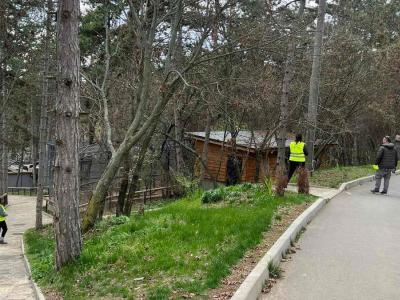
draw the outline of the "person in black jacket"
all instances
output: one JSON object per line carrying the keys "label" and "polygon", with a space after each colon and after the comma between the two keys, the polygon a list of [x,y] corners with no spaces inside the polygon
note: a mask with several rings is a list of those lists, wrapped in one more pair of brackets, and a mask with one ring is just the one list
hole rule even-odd
{"label": "person in black jacket", "polygon": [[394,145],[391,141],[389,136],[385,136],[383,139],[383,143],[380,147],[376,158],[375,165],[379,166],[378,172],[377,170],[375,177],[376,180],[375,187],[371,192],[378,193],[380,189],[382,178],[384,179],[384,186],[381,194],[387,194],[388,191],[391,174],[396,169],[399,157]]}

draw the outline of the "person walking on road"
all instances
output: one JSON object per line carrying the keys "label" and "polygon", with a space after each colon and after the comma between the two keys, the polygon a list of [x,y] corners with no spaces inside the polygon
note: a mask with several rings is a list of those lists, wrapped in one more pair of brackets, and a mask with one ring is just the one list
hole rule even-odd
{"label": "person walking on road", "polygon": [[7,214],[5,208],[1,203],[0,206],[0,227],[1,233],[0,240],[0,244],[5,244],[4,238],[8,229],[7,227],[6,220]]}
{"label": "person walking on road", "polygon": [[391,177],[391,173],[395,171],[398,161],[398,153],[396,149],[389,136],[385,136],[383,139],[383,143],[380,147],[378,151],[375,163],[379,168],[376,173],[375,177],[376,181],[375,184],[375,188],[371,192],[375,193],[379,193],[381,184],[382,178],[384,179],[384,187],[380,194],[387,194],[389,186],[389,182]]}
{"label": "person walking on road", "polygon": [[288,183],[297,169],[299,167],[303,167],[305,166],[306,156],[308,156],[308,151],[306,145],[303,141],[302,134],[297,134],[295,140],[290,143],[290,151],[289,162],[288,179]]}

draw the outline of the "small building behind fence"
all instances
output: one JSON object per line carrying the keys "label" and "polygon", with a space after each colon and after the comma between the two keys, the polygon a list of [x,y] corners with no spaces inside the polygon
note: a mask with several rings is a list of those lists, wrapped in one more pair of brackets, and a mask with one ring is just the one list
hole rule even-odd
{"label": "small building behind fence", "polygon": [[[228,184],[240,182],[257,182],[262,181],[265,176],[274,176],[277,162],[278,147],[274,135],[267,140],[265,138],[270,136],[268,131],[239,131],[233,139],[231,133],[222,131],[211,131],[209,136],[207,162],[207,170],[204,174],[204,179],[221,183]],[[319,164],[327,167],[330,163],[329,152],[334,144],[324,144],[320,141],[316,141],[316,151],[318,154]],[[186,137],[194,140],[194,148],[199,157],[202,157],[206,136],[206,132],[187,132]],[[200,176],[201,164],[197,159],[194,172],[196,176]],[[294,138],[294,134],[289,134],[286,143],[287,150],[290,143]],[[240,168],[239,172],[234,171],[235,168]],[[232,178],[239,174],[240,178]]]}

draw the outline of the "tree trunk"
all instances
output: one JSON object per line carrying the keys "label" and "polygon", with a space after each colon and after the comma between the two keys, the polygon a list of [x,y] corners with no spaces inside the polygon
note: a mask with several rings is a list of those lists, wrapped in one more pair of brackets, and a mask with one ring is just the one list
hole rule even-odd
{"label": "tree trunk", "polygon": [[5,1],[0,1],[0,197],[6,193],[7,193],[8,181],[8,154],[6,142],[6,118],[7,112],[6,113],[7,104],[6,106],[5,87],[6,52],[5,43],[7,34],[6,30],[7,26],[6,19],[6,5]]}
{"label": "tree trunk", "polygon": [[255,153],[255,161],[256,159],[255,165],[254,182],[257,183],[259,182],[261,170],[261,166],[263,162],[263,155],[262,151],[261,151],[257,149]]}
{"label": "tree trunk", "polygon": [[129,185],[129,181],[130,165],[131,167],[130,161],[128,155],[127,156],[125,160],[125,164],[124,168],[121,182],[119,192],[116,210],[116,216],[121,216],[123,213],[124,207],[126,200]]}
{"label": "tree trunk", "polygon": [[34,166],[32,172],[32,183],[33,187],[37,187],[37,175],[36,164],[38,160],[38,148],[37,133],[38,131],[36,127],[37,120],[34,116],[34,106],[35,104],[33,100],[32,102],[31,116],[32,120],[31,124],[32,128],[31,149],[31,162]]}
{"label": "tree trunk", "polygon": [[45,182],[46,172],[46,163],[47,153],[46,148],[48,136],[48,119],[47,112],[49,100],[49,84],[48,80],[49,70],[50,52],[49,43],[51,27],[51,15],[53,8],[52,0],[47,0],[47,7],[46,32],[44,40],[43,74],[42,98],[40,112],[40,120],[39,143],[39,159],[38,182],[37,192],[36,215],[36,229],[39,229],[43,227],[42,220],[43,196],[43,190]]}
{"label": "tree trunk", "polygon": [[207,114],[207,116],[205,132],[205,137],[203,150],[202,155],[202,160],[205,164],[205,166],[203,164],[201,164],[200,169],[200,181],[203,182],[205,178],[206,171],[206,167],[208,162],[208,156],[209,142],[211,130],[211,126],[212,118],[211,113],[208,109]]}
{"label": "tree trunk", "polygon": [[149,130],[141,146],[141,148],[136,165],[134,169],[131,183],[129,187],[129,191],[125,205],[124,210],[124,215],[130,216],[135,196],[135,192],[136,192],[138,188],[138,184],[140,176],[139,176],[141,172],[147,152],[157,124],[154,124]]}
{"label": "tree trunk", "polygon": [[319,2],[318,15],[317,26],[314,39],[314,50],[313,57],[312,72],[310,80],[310,87],[308,109],[307,120],[308,118],[307,146],[309,153],[307,161],[307,168],[312,171],[314,163],[314,149],[316,133],[319,96],[320,73],[321,71],[321,59],[322,45],[324,30],[324,22],[326,7],[326,0],[320,0]]}
{"label": "tree trunk", "polygon": [[[171,24],[172,28],[171,33],[171,38],[169,46],[167,59],[166,64],[166,74],[172,71],[178,67],[178,57],[182,55],[178,51],[182,51],[181,42],[182,44],[181,36],[178,37],[178,33],[182,16],[183,10],[183,0],[179,0],[175,2],[177,3],[171,2],[171,9],[174,13],[172,15]],[[175,100],[173,114],[174,112],[175,134],[175,141],[182,141],[181,135],[182,129],[181,124],[181,120],[179,102],[179,97],[176,97]],[[175,149],[176,170],[178,174],[183,174],[184,166],[183,154],[182,149],[179,143],[175,143],[174,147]]]}
{"label": "tree trunk", "polygon": [[80,61],[78,32],[79,28],[79,14],[80,0],[60,0],[58,9],[57,54],[58,69],[56,115],[56,153],[54,187],[55,185],[55,201],[54,226],[56,241],[56,266],[58,270],[64,265],[73,260],[81,254],[82,244],[79,209],[79,121],[80,101],[79,97],[80,83],[79,77]]}
{"label": "tree trunk", "polygon": [[[277,161],[279,166],[285,167],[286,146],[287,132],[288,128],[289,110],[289,99],[290,87],[294,74],[294,63],[296,48],[296,40],[294,35],[289,42],[286,62],[283,82],[280,109],[280,127],[278,141],[278,159]],[[302,0],[298,11],[297,16],[298,20],[301,20],[304,12],[305,4],[305,0]]]}
{"label": "tree trunk", "polygon": [[[182,130],[180,118],[179,100],[175,99],[174,111],[175,131],[175,139],[178,141],[182,141],[181,134]],[[176,164],[176,170],[178,174],[183,174],[184,172],[184,165],[183,154],[182,149],[179,143],[175,143],[174,148],[175,146]]]}
{"label": "tree trunk", "polygon": [[358,152],[359,154],[359,146],[358,142],[357,135],[354,135],[353,138],[352,159],[352,165],[358,165],[360,164],[359,159]]}
{"label": "tree trunk", "polygon": [[[90,229],[95,223],[99,211],[103,205],[106,193],[120,166],[124,156],[128,153],[133,146],[137,144],[150,128],[156,124],[170,99],[175,92],[181,79],[178,75],[170,81],[165,80],[162,86],[162,91],[149,117],[142,123],[144,112],[144,108],[148,101],[150,94],[150,86],[152,79],[152,64],[151,60],[152,50],[152,44],[154,40],[156,28],[156,14],[153,14],[153,19],[151,27],[146,34],[147,38],[144,42],[145,45],[143,61],[144,61],[142,85],[138,107],[136,111],[135,116],[127,131],[123,141],[112,157],[96,186],[95,190],[88,206],[82,225],[84,233]],[[166,79],[170,78],[167,73]]]}
{"label": "tree trunk", "polygon": [[[21,171],[23,170],[23,166],[24,160],[23,161],[24,155],[24,148],[22,148],[21,151],[21,155],[19,164],[18,169],[17,177],[16,182],[16,187],[18,187],[19,182],[21,175]],[[21,188],[22,186],[22,181],[21,183]]]}

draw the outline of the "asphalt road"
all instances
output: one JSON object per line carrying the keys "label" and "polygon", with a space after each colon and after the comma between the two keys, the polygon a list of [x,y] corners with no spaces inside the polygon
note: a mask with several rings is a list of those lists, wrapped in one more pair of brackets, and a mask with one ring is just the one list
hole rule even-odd
{"label": "asphalt road", "polygon": [[374,299],[400,299],[400,176],[392,176],[388,196],[370,194],[372,183],[357,187],[343,193],[332,200],[327,205],[309,225],[299,242],[300,250],[293,254],[291,261],[283,263],[284,278],[277,283],[268,295],[262,295],[259,299],[299,299],[304,300],[319,299],[355,299],[359,300]]}

